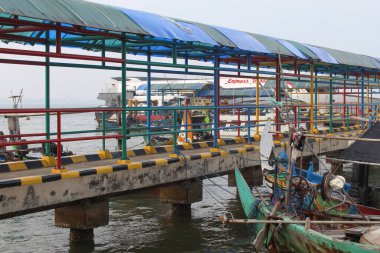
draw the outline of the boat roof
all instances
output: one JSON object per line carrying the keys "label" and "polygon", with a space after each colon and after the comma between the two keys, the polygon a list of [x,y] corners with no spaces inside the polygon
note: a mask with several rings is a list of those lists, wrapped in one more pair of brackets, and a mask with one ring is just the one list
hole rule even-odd
{"label": "boat roof", "polygon": [[[343,151],[338,157],[339,160],[354,161],[361,163],[367,163],[376,164],[380,165],[380,142],[356,141],[352,145]],[[380,139],[380,122],[377,122],[371,126],[360,138]]]}
{"label": "boat roof", "polygon": [[[165,83],[151,83],[151,90],[156,91],[196,91],[204,89],[212,89],[213,87],[211,83],[204,82],[186,83],[174,83],[169,82]],[[147,83],[141,85],[136,89],[139,90],[147,90]]]}
{"label": "boat roof", "polygon": [[[375,70],[380,70],[380,62],[379,58],[332,49],[248,32],[212,25],[163,16],[151,13],[106,5],[80,0],[61,0],[57,1],[35,0],[0,0],[0,20],[4,21],[0,27],[1,30],[14,28],[6,23],[7,19],[16,17],[20,20],[38,23],[42,26],[50,24],[59,24],[62,28],[62,45],[69,47],[81,47],[87,50],[101,51],[103,47],[108,51],[119,51],[121,46],[120,35],[129,38],[127,45],[131,53],[147,55],[148,50],[152,55],[163,56],[172,56],[172,48],[159,43],[174,43],[179,46],[196,46],[205,50],[193,51],[187,56],[191,58],[212,61],[215,52],[223,52],[222,60],[229,59],[231,54],[238,55],[254,54],[275,57],[279,55],[288,56],[295,59],[319,61],[331,65],[346,65]],[[81,36],[81,30],[100,32],[105,32],[111,35],[118,35],[113,39],[104,40],[104,37],[96,38],[96,36]],[[46,39],[45,31],[40,31],[17,32],[11,34],[25,37]],[[55,32],[49,32],[50,40],[55,41]],[[190,53],[179,50],[177,55],[184,56]],[[36,41],[22,43],[34,45]],[[134,39],[135,44],[129,42]],[[10,37],[12,41],[18,40]],[[149,42],[151,44],[141,44]]]}

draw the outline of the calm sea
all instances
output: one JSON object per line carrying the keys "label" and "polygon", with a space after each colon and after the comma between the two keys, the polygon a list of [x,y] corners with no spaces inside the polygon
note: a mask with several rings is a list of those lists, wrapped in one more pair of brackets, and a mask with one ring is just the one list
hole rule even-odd
{"label": "calm sea", "polygon": [[[244,218],[240,204],[236,196],[236,188],[227,186],[227,177],[220,177],[212,180],[220,186],[217,186],[208,180],[203,180],[203,201],[193,204],[191,217],[172,217],[171,212],[171,206],[160,202],[157,189],[110,199],[110,221],[109,225],[95,229],[95,246],[84,245],[69,245],[69,230],[54,227],[54,210],[37,213],[0,221],[0,252],[124,252],[252,252],[253,232],[245,225],[231,225],[224,227],[216,221],[216,217],[227,212],[232,212],[235,217]],[[95,129],[97,124],[92,113],[85,113],[73,115],[62,115],[62,131]],[[64,148],[72,151],[77,154],[93,153],[101,149],[101,141],[84,141],[64,144]],[[44,132],[44,117],[31,117],[28,121],[25,117],[20,120],[22,133]],[[141,145],[142,138],[128,140],[128,147]],[[0,130],[8,133],[6,120],[1,116],[0,121]],[[107,149],[115,150],[116,141],[107,140]],[[51,132],[56,132],[56,117],[52,116]]]}

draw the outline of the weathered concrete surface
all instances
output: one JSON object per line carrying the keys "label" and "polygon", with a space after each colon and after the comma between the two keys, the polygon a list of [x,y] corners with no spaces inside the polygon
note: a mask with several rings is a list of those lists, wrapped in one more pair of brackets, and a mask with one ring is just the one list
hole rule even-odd
{"label": "weathered concrete surface", "polygon": [[80,229],[70,229],[70,243],[82,243],[80,244],[87,243],[94,244],[94,233],[93,229],[88,229],[84,230]]}
{"label": "weathered concrete surface", "polygon": [[109,223],[109,203],[108,199],[99,200],[89,199],[85,199],[76,204],[58,208],[55,209],[55,226],[65,228],[70,228],[78,230],[87,230],[106,225]]}
{"label": "weathered concrete surface", "polygon": [[197,202],[202,201],[203,194],[202,187],[202,179],[194,179],[196,180],[181,181],[183,182],[171,184],[160,188],[160,199],[162,203],[188,204]]}
{"label": "weathered concrete surface", "polygon": [[[97,174],[74,178],[68,178],[57,181],[4,188],[0,190],[0,218],[4,218],[32,212],[64,205],[81,200],[101,196],[109,196],[117,194],[124,194],[130,191],[167,184],[193,178],[200,178],[205,175],[209,177],[222,174],[226,174],[236,168],[242,168],[251,167],[259,165],[258,156],[258,152],[256,149],[254,152],[209,158],[187,162],[187,169],[184,162],[146,168],[125,170],[111,173]],[[343,149],[348,146],[347,141],[330,140],[319,140],[310,144],[314,151],[320,154]],[[305,150],[303,156],[312,155],[312,152]],[[284,148],[278,147],[275,152],[276,154]],[[202,152],[202,150],[197,150],[194,152]]]}
{"label": "weathered concrete surface", "polygon": [[162,203],[170,203],[172,206],[172,214],[177,215],[187,215],[191,214],[191,204],[197,202],[202,201],[203,195],[202,179],[191,179],[193,180],[188,180],[178,183],[174,183],[160,188],[160,199]]}
{"label": "weathered concrete surface", "polygon": [[[242,169],[241,172],[248,185],[251,187],[256,186],[261,186],[263,183],[263,178],[261,168],[260,166],[252,166],[254,167],[250,167]],[[236,181],[235,174],[236,173],[232,172],[228,174],[228,186],[232,187],[236,187]]]}

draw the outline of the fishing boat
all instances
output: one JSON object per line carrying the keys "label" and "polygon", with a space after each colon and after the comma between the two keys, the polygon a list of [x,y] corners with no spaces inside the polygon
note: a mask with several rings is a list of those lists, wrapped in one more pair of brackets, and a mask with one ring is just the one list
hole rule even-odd
{"label": "fishing boat", "polygon": [[[286,165],[290,163],[284,156],[274,159],[272,145],[267,143],[269,138],[272,143],[272,137],[270,133],[270,123],[266,123],[260,147],[270,146],[266,149],[260,149],[263,173],[265,181],[270,182],[266,184],[271,193],[265,197],[259,192],[254,196],[239,170],[235,170],[236,183],[244,212],[248,219],[240,221],[232,218],[225,217],[224,221],[232,223],[252,223],[257,236],[254,243],[254,249],[258,252],[263,244],[272,252],[350,252],[354,253],[361,252],[380,252],[380,210],[373,208],[355,204],[353,200],[346,194],[350,187],[340,176],[334,176],[328,173],[322,176],[314,172],[312,168],[306,171],[300,170],[291,165],[292,173],[288,173]],[[287,185],[291,183],[291,189]],[[288,179],[289,174],[293,176]],[[290,200],[286,201],[287,196]]]}

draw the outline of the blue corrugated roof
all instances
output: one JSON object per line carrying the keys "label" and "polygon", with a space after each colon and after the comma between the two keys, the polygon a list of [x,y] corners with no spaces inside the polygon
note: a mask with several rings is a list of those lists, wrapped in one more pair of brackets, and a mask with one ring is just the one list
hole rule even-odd
{"label": "blue corrugated roof", "polygon": [[329,53],[322,49],[317,47],[305,44],[302,44],[305,46],[315,53],[322,61],[329,63],[335,64],[339,64],[339,62],[329,54]]}
{"label": "blue corrugated roof", "polygon": [[[215,26],[210,26],[166,17],[154,14],[78,0],[61,0],[57,1],[35,0],[0,0],[0,17],[11,18],[15,14],[22,20],[47,23],[56,22],[60,23],[64,26],[73,25],[84,27],[88,30],[106,31],[140,35],[141,40],[146,36],[150,36],[158,40],[169,40],[179,44],[183,42],[193,42],[205,44],[225,51],[227,46],[234,49],[239,54],[241,50],[255,53],[275,55],[279,53],[297,58],[319,60],[328,63],[380,69],[379,64],[379,59],[357,54],[310,45],[303,44],[288,40],[283,40],[260,35],[261,37],[237,30]],[[76,42],[87,49],[99,49],[100,42],[96,40]],[[28,33],[13,33],[17,35],[36,37],[44,37],[44,32],[32,32]],[[152,45],[151,49],[158,49],[170,56],[170,48]],[[211,55],[215,52],[196,51],[195,54],[202,57]],[[106,41],[111,47],[120,46],[119,42]],[[143,54],[142,49],[146,52],[147,47],[139,47],[137,54]],[[275,49],[274,41],[281,44],[280,51]],[[0,29],[10,29],[9,25],[3,25]],[[63,37],[72,36],[63,32]],[[157,56],[165,55],[157,53]],[[66,44],[67,47],[73,44]]]}
{"label": "blue corrugated roof", "polygon": [[159,38],[163,38],[173,40],[180,40],[190,42],[199,42],[207,44],[215,45],[219,45],[216,41],[212,39],[209,35],[195,25],[188,23],[177,21],[171,18],[165,17],[155,14],[139,11],[120,8],[120,9],[137,23],[141,27],[152,35]]}
{"label": "blue corrugated roof", "polygon": [[293,45],[289,42],[285,40],[279,39],[278,40],[279,44],[280,43],[289,50],[295,55],[300,58],[303,59],[308,59],[304,54]]}
{"label": "blue corrugated roof", "polygon": [[248,34],[248,33],[232,29],[222,27],[214,26],[213,27],[223,34],[230,40],[239,48],[243,50],[254,52],[264,53],[269,54],[274,52],[269,51],[265,46],[256,39]]}

